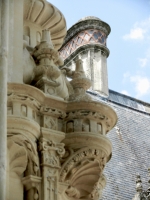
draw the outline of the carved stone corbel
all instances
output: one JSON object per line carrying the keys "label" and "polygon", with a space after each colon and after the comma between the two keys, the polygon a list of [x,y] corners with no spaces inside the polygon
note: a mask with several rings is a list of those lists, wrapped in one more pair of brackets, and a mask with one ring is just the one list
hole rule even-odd
{"label": "carved stone corbel", "polygon": [[60,174],[60,181],[63,183],[67,183],[68,187],[65,191],[65,193],[68,197],[78,199],[92,199],[97,200],[101,195],[102,191],[105,186],[106,182],[106,180],[103,174],[102,173],[104,168],[107,161],[107,155],[101,150],[93,147],[89,148],[88,147],[72,152],[63,164],[62,167]]}

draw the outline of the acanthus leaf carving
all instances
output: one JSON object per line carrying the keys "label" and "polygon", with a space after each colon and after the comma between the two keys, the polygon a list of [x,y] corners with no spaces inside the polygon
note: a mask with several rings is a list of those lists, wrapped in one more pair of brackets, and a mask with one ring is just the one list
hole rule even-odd
{"label": "acanthus leaf carving", "polygon": [[25,149],[27,153],[28,162],[27,167],[25,171],[25,175],[38,175],[39,173],[39,160],[38,155],[35,144],[28,139],[30,138],[27,138],[24,136],[17,134],[19,135],[9,135],[8,139],[10,139],[12,141]]}
{"label": "acanthus leaf carving", "polygon": [[93,190],[89,196],[91,199],[95,200],[99,200],[100,196],[101,198],[102,192],[102,191],[106,185],[106,179],[104,175],[102,174],[99,179],[95,184],[93,188]]}
{"label": "acanthus leaf carving", "polygon": [[7,144],[8,148],[9,166],[9,170],[11,175],[13,175],[15,172],[15,175],[21,176],[26,169],[27,165],[28,158],[27,157],[27,153],[26,149],[13,141],[12,139],[8,138]]}

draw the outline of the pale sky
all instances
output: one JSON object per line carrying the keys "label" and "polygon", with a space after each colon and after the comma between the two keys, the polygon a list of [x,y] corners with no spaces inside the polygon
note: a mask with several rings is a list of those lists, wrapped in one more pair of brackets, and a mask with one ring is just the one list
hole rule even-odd
{"label": "pale sky", "polygon": [[66,19],[68,29],[80,19],[86,16],[94,16],[99,18],[109,24],[111,28],[111,32],[107,40],[107,46],[110,51],[110,55],[107,60],[108,70],[108,76],[109,88],[115,91],[126,94],[128,95],[150,103],[150,0],[69,0],[48,0],[53,4],[63,13]]}

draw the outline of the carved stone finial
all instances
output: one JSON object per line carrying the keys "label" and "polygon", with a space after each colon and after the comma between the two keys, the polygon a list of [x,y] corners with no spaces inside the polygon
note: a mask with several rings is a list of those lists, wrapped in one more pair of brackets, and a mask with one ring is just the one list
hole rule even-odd
{"label": "carved stone finial", "polygon": [[73,75],[73,80],[70,82],[73,87],[74,91],[74,94],[70,96],[70,101],[90,101],[91,99],[90,95],[86,94],[86,90],[90,88],[91,87],[91,83],[90,79],[88,79],[85,75],[85,73],[83,69],[83,63],[81,59],[80,59],[76,61],[76,67],[75,71]]}
{"label": "carved stone finial", "polygon": [[42,33],[42,40],[39,45],[38,45],[35,47],[32,55],[35,60],[37,66],[36,67],[34,72],[35,74],[34,82],[36,87],[40,88],[42,90],[46,93],[50,94],[51,95],[56,95],[56,87],[57,87],[61,84],[56,80],[60,75],[61,73],[58,67],[58,65],[62,65],[63,63],[63,62],[59,55],[58,51],[55,50],[51,40],[50,34],[49,30],[43,30]]}
{"label": "carved stone finial", "polygon": [[145,199],[146,200],[145,192],[143,192],[143,190],[141,178],[139,174],[138,174],[136,178],[136,190],[137,192],[132,200],[139,200],[143,199],[144,200]]}
{"label": "carved stone finial", "polygon": [[139,174],[138,174],[136,178],[136,191],[138,192],[142,192],[143,189],[142,184],[141,178]]}
{"label": "carved stone finial", "polygon": [[[147,198],[150,199],[150,179],[148,180],[149,186],[146,192],[147,192]],[[150,168],[148,168],[148,174],[150,178]]]}

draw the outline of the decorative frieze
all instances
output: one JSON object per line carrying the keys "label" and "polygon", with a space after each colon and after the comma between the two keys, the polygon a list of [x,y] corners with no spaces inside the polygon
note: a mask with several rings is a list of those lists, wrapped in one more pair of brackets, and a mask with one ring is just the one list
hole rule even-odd
{"label": "decorative frieze", "polygon": [[52,116],[57,117],[63,118],[67,115],[66,114],[65,112],[55,108],[51,108],[47,106],[42,106],[40,112],[45,113],[43,114],[48,114]]}

